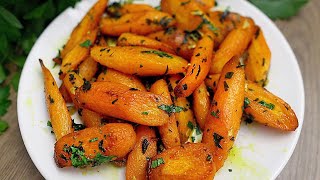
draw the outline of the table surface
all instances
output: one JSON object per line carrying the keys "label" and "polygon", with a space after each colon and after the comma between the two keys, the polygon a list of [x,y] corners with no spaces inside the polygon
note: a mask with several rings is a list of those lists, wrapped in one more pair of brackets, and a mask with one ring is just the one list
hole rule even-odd
{"label": "table surface", "polygon": [[[318,129],[320,126],[319,116],[317,110],[320,110],[320,95],[317,93],[320,88],[320,60],[320,36],[318,31],[320,30],[320,0],[311,0],[302,10],[297,16],[287,21],[276,21],[276,24],[286,37],[294,51],[297,57],[299,65],[303,75],[306,99],[305,119],[300,138],[293,155],[286,166],[277,179],[280,180],[306,179],[307,180],[320,179],[320,166],[319,162],[320,156],[320,144],[319,140],[320,136],[320,132]],[[0,173],[1,171],[0,179],[43,179],[43,178],[32,162],[26,150],[21,137],[17,119],[16,106],[16,94],[13,92],[11,98],[13,103],[7,115],[2,118],[8,122],[10,127],[4,134],[0,136]]]}

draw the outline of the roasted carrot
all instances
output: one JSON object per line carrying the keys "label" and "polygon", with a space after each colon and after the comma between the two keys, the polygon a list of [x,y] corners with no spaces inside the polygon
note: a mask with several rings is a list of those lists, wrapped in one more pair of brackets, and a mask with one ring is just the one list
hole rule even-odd
{"label": "roasted carrot", "polygon": [[169,179],[188,180],[213,179],[215,174],[215,166],[212,153],[210,149],[206,144],[200,143],[189,143],[169,149],[153,157],[149,168],[150,174],[149,176],[151,180],[165,180]]}
{"label": "roasted carrot", "polygon": [[155,156],[157,153],[157,140],[155,132],[151,127],[139,125],[136,130],[137,140],[137,141],[133,149],[129,155],[128,157],[126,169],[126,179],[129,180],[146,180],[147,178],[147,173],[148,163],[151,157]]}
{"label": "roasted carrot", "polygon": [[176,113],[175,114],[176,119],[181,143],[184,143],[188,141],[190,134],[191,136],[192,131],[191,127],[196,127],[196,122],[194,118],[194,115],[192,110],[191,105],[187,98],[183,97],[176,97],[173,91],[173,90],[177,85],[177,83],[183,78],[179,75],[173,75],[169,77],[169,90],[171,91],[171,95],[173,98],[174,105],[183,109],[183,111]]}
{"label": "roasted carrot", "polygon": [[118,118],[137,123],[144,125],[155,126],[159,126],[163,125],[168,122],[169,116],[167,112],[161,109],[162,106],[169,106],[169,101],[162,96],[147,92],[140,91],[121,84],[105,81],[107,82],[95,82],[90,84],[86,84],[77,90],[76,95],[77,100],[83,107],[101,114]]}
{"label": "roasted carrot", "polygon": [[214,44],[212,36],[208,34],[206,34],[197,44],[190,62],[192,64],[188,67],[186,76],[181,80],[175,88],[174,91],[177,97],[187,97],[192,94],[195,89],[200,86],[201,83],[203,82],[207,75],[210,69],[211,62]]}
{"label": "roasted carrot", "polygon": [[61,52],[61,57],[63,58],[76,46],[82,42],[83,37],[89,32],[90,32],[98,27],[99,22],[102,15],[103,14],[108,2],[108,0],[99,0],[89,11],[73,31],[70,36],[69,39]]}
{"label": "roasted carrot", "polygon": [[271,52],[266,41],[263,33],[261,29],[258,29],[253,39],[251,44],[248,49],[248,57],[245,63],[245,71],[247,79],[251,81],[256,82],[260,85],[265,86],[267,82],[267,78],[270,66],[271,56]]}
{"label": "roasted carrot", "polygon": [[205,80],[205,83],[208,88],[209,88],[214,92],[215,92],[219,81],[220,75],[221,74],[211,74],[210,76],[209,74]]}
{"label": "roasted carrot", "polygon": [[63,84],[64,83],[62,83],[59,88],[59,90],[61,94],[62,95],[65,102],[67,103],[71,103],[72,101],[72,100],[67,89],[66,88]]}
{"label": "roasted carrot", "polygon": [[55,80],[48,69],[45,66],[42,60],[39,60],[42,70],[44,78],[45,99],[51,122],[53,130],[55,134],[57,140],[69,133],[73,132],[71,117],[69,113],[65,102],[60,92]]}
{"label": "roasted carrot", "polygon": [[103,116],[95,112],[88,109],[82,109],[81,112],[81,118],[83,122],[86,127],[96,127],[101,126],[101,121],[103,118]]}
{"label": "roasted carrot", "polygon": [[118,39],[117,45],[120,46],[140,46],[166,52],[172,54],[176,54],[172,47],[166,44],[155,40],[147,37],[145,36],[141,36],[130,33],[123,33]]}
{"label": "roasted carrot", "polygon": [[212,149],[214,153],[213,159],[218,171],[223,165],[228,156],[229,151],[232,147],[239,130],[243,110],[242,110],[244,102],[245,75],[243,67],[239,67],[240,59],[241,58],[235,57],[227,63],[223,68],[215,94],[212,103],[211,109],[207,117],[203,138],[202,142],[208,144]]}
{"label": "roasted carrot", "polygon": [[98,29],[94,29],[96,30],[89,31],[87,35],[83,37],[81,42],[68,52],[62,60],[61,68],[60,79],[63,79],[66,73],[72,70],[75,70],[77,66],[89,56],[90,51],[90,47],[93,43],[95,40],[97,35]]}
{"label": "roasted carrot", "polygon": [[79,108],[79,105],[75,99],[75,93],[77,89],[81,87],[84,83],[84,81],[79,75],[74,72],[70,72],[69,71],[63,80],[63,84],[68,92],[72,100],[72,101],[76,107],[77,108]]}
{"label": "roasted carrot", "polygon": [[102,47],[96,46],[91,49],[91,57],[96,61],[103,65],[122,72],[128,74],[132,74],[142,76],[155,76],[160,75],[181,73],[184,72],[187,66],[188,62],[182,58],[171,54],[156,50],[148,48],[140,47]]}
{"label": "roasted carrot", "polygon": [[201,38],[201,34],[195,31],[196,32],[187,32],[180,29],[175,28],[174,26],[163,31],[160,31],[147,35],[147,37],[151,38],[169,45],[169,46],[173,47],[177,54],[182,57],[188,60],[190,60],[192,56],[193,52],[193,51],[196,46],[197,41]]}
{"label": "roasted carrot", "polygon": [[98,69],[98,63],[95,61],[89,56],[88,55],[87,59],[86,59],[80,64],[78,70],[79,68],[79,75],[83,78],[89,81],[93,78],[96,73]]}
{"label": "roasted carrot", "polygon": [[245,99],[245,112],[248,118],[255,121],[265,125],[271,127],[285,131],[293,131],[297,128],[299,123],[297,118],[295,114],[290,105],[280,98],[265,89],[261,87],[257,84],[249,81],[246,82]]}
{"label": "roasted carrot", "polygon": [[124,4],[120,9],[120,14],[134,13],[141,12],[155,11],[157,10],[153,7],[149,5],[145,4]]}
{"label": "roasted carrot", "polygon": [[120,72],[112,69],[110,68],[108,68],[100,74],[97,79],[98,83],[100,81],[108,81],[122,84],[128,86],[128,87],[138,89],[136,90],[146,91],[146,89],[138,77]]}
{"label": "roasted carrot", "polygon": [[[168,122],[162,126],[160,126],[158,127],[161,138],[166,149],[171,148],[175,146],[179,146],[180,144],[179,132],[178,130],[177,123],[176,119],[174,115],[171,115]],[[168,86],[165,80],[161,79],[160,79],[153,84],[150,89],[150,92],[160,95],[161,95],[169,100],[171,106],[173,104],[171,98],[170,92],[169,91]]]}
{"label": "roasted carrot", "polygon": [[146,12],[141,12],[126,14],[122,16],[118,19],[112,19],[107,17],[102,19],[100,27],[103,34],[114,36],[120,36],[122,33],[129,32],[140,35],[144,35],[161,30],[165,29],[165,28],[173,26],[175,23],[175,21],[170,14],[164,12],[156,11],[148,11]]}
{"label": "roasted carrot", "polygon": [[113,123],[98,127],[93,127],[82,130],[75,132],[69,134],[64,136],[55,143],[54,158],[57,165],[59,168],[71,166],[78,167],[84,167],[89,165],[96,166],[106,162],[109,162],[126,156],[132,149],[136,141],[136,134],[133,129],[132,125],[123,123]]}
{"label": "roasted carrot", "polygon": [[204,82],[193,92],[193,111],[195,115],[197,122],[201,129],[204,130],[206,118],[208,113],[210,109],[210,96],[206,86]]}
{"label": "roasted carrot", "polygon": [[255,29],[256,28],[254,23],[252,19],[248,18],[246,18],[241,27],[238,28],[231,31],[227,36],[223,42],[222,42],[213,59],[210,71],[210,74],[215,74],[220,73],[225,64],[233,57],[239,55],[241,55],[248,46],[254,35]]}

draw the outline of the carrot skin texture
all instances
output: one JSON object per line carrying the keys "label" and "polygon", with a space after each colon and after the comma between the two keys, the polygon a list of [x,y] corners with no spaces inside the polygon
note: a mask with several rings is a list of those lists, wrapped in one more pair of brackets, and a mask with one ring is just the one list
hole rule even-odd
{"label": "carrot skin texture", "polygon": [[[164,145],[167,149],[180,145],[179,130],[178,132],[177,122],[174,114],[172,114],[169,118],[169,119],[168,123],[158,127],[161,138]],[[171,97],[166,81],[162,79],[160,79],[153,84],[150,89],[150,92],[163,96],[169,100],[171,106],[173,104],[171,98]]]}
{"label": "carrot skin texture", "polygon": [[201,129],[204,130],[205,126],[205,123],[207,115],[210,109],[210,96],[206,86],[204,82],[193,92],[193,111],[195,115],[197,122]]}
{"label": "carrot skin texture", "polygon": [[97,80],[98,82],[103,81],[108,81],[118,83],[120,83],[127,86],[131,88],[134,88],[142,91],[146,91],[145,87],[142,83],[140,79],[138,77],[120,72],[110,68],[109,68],[104,72],[103,72],[98,76]]}
{"label": "carrot skin texture", "polygon": [[93,127],[74,132],[64,136],[55,143],[54,158],[57,165],[59,168],[71,166],[73,165],[71,159],[72,153],[65,149],[71,146],[75,146],[77,147],[81,146],[84,151],[84,156],[89,159],[93,159],[99,154],[106,156],[115,156],[116,159],[120,159],[126,156],[131,150],[133,148],[136,141],[136,134],[132,126],[133,125],[122,123],[113,123],[98,127]]}
{"label": "carrot skin texture", "polygon": [[[298,127],[299,123],[297,118],[295,114],[290,105],[280,98],[263,88],[257,84],[247,80],[246,85],[245,97],[248,98],[249,103],[245,110],[246,114],[253,118],[253,120],[264,125],[284,131],[294,131]],[[266,103],[268,105],[262,105]]]}
{"label": "carrot skin texture", "polygon": [[151,180],[157,179],[158,180],[176,179],[181,180],[208,179],[213,179],[215,172],[215,166],[212,153],[210,149],[206,144],[200,143],[189,143],[179,146],[175,147],[162,152],[162,153],[157,155],[152,158],[152,162],[161,160],[159,166],[153,166],[149,167],[150,172],[149,176]]}
{"label": "carrot skin texture", "polygon": [[214,157],[213,158],[218,171],[223,165],[225,160],[227,159],[230,148],[232,148],[235,139],[238,133],[240,127],[241,119],[243,112],[242,108],[244,103],[245,76],[243,67],[239,67],[240,62],[238,57],[235,57],[227,63],[224,67],[222,71],[220,79],[214,96],[211,108],[206,120],[205,129],[202,142],[208,144],[212,149],[214,153]]}
{"label": "carrot skin texture", "polygon": [[238,28],[233,30],[229,33],[221,44],[214,57],[212,61],[211,69],[210,70],[210,74],[215,74],[220,73],[225,64],[229,61],[232,57],[241,55],[248,46],[251,41],[255,31],[256,26],[255,25],[252,19],[248,18],[243,22],[243,23],[241,27]]}
{"label": "carrot skin texture", "polygon": [[52,126],[54,132],[57,140],[69,133],[73,132],[71,117],[69,113],[65,102],[62,95],[61,94],[55,80],[48,69],[44,65],[42,60],[40,60],[39,59],[42,70],[44,77],[44,79],[45,99],[48,111]]}
{"label": "carrot skin texture", "polygon": [[79,75],[85,79],[89,81],[93,78],[96,73],[98,69],[98,63],[95,61],[89,56],[89,57],[82,62],[79,66]]}
{"label": "carrot skin texture", "polygon": [[166,44],[155,40],[147,37],[145,36],[141,36],[130,33],[124,33],[118,38],[117,45],[120,46],[140,46],[153,49],[158,49],[156,50],[167,52],[171,54],[176,54],[172,47]]}
{"label": "carrot skin texture", "polygon": [[70,36],[69,39],[61,52],[61,57],[63,58],[77,45],[81,43],[81,39],[89,32],[94,29],[97,28],[100,21],[100,19],[108,3],[108,0],[99,0],[89,11],[73,31]]}
{"label": "carrot skin texture", "polygon": [[[161,110],[158,106],[163,105],[168,105],[170,104],[168,100],[162,96],[147,92],[132,90],[127,86],[121,84],[105,81],[107,82],[95,82],[90,84],[90,88],[80,87],[76,92],[76,98],[78,102],[83,107],[101,114],[133,122],[144,125],[153,126],[159,126],[163,125],[169,121],[169,115],[165,111]],[[148,112],[147,116],[142,113],[144,112]]]}
{"label": "carrot skin texture", "polygon": [[91,49],[91,57],[96,61],[103,65],[127,74],[143,76],[155,76],[169,74],[173,74],[185,72],[188,62],[181,57],[159,51],[153,49],[141,47],[102,47],[96,46]]}
{"label": "carrot skin texture", "polygon": [[197,87],[201,86],[200,85],[205,79],[210,69],[211,62],[214,44],[212,36],[208,34],[206,34],[198,43],[196,48],[195,49],[192,57],[190,63],[192,64],[188,67],[186,76],[181,80],[175,88],[174,90],[175,94],[179,97],[187,97],[191,95]]}
{"label": "carrot skin texture", "polygon": [[155,132],[152,128],[145,126],[139,125],[136,130],[137,140],[137,141],[133,149],[130,153],[127,160],[126,173],[126,179],[129,180],[146,180],[147,178],[147,171],[149,159],[157,154],[157,138]]}

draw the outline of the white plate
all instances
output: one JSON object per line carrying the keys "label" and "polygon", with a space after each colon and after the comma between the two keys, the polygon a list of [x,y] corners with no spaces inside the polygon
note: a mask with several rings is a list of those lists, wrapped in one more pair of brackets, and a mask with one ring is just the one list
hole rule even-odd
{"label": "white plate", "polygon": [[[295,56],[285,38],[273,23],[264,14],[244,0],[218,0],[220,6],[225,7],[230,6],[231,10],[253,18],[257,24],[261,26],[264,32],[272,53],[271,69],[269,77],[270,81],[267,87],[270,91],[282,98],[289,103],[296,113],[299,120],[299,128],[294,132],[290,133],[286,133],[271,129],[255,123],[247,125],[243,123],[233,149],[228,159],[223,167],[216,175],[216,180],[227,179],[275,179],[287,162],[292,154],[299,137],[302,126],[304,114],[304,91],[302,77]],[[50,69],[58,83],[62,83],[58,78],[59,67],[53,68],[52,58],[56,56],[59,48],[64,44],[72,30],[82,18],[89,8],[93,5],[95,1],[85,0],[77,4],[74,9],[69,8],[58,16],[46,29],[38,39],[28,57],[21,76],[18,95],[18,113],[20,129],[26,148],[31,158],[38,169],[46,179],[77,179],[79,180],[92,178],[101,179],[124,179],[124,169],[116,168],[110,165],[104,165],[100,167],[84,169],[67,168],[61,169],[56,167],[53,157],[55,139],[46,123],[49,119],[45,104],[42,75],[38,59],[43,59],[46,66]],[[158,0],[146,1],[144,2],[140,0],[138,3],[149,3],[153,5],[157,5]]]}

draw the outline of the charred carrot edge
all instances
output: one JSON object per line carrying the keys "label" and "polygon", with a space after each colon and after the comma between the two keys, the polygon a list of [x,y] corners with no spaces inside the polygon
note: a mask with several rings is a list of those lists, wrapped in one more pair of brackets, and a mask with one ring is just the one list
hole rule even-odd
{"label": "charred carrot edge", "polygon": [[204,82],[193,92],[193,111],[195,115],[197,122],[202,130],[204,130],[206,118],[208,113],[210,109],[210,96],[206,86]]}

